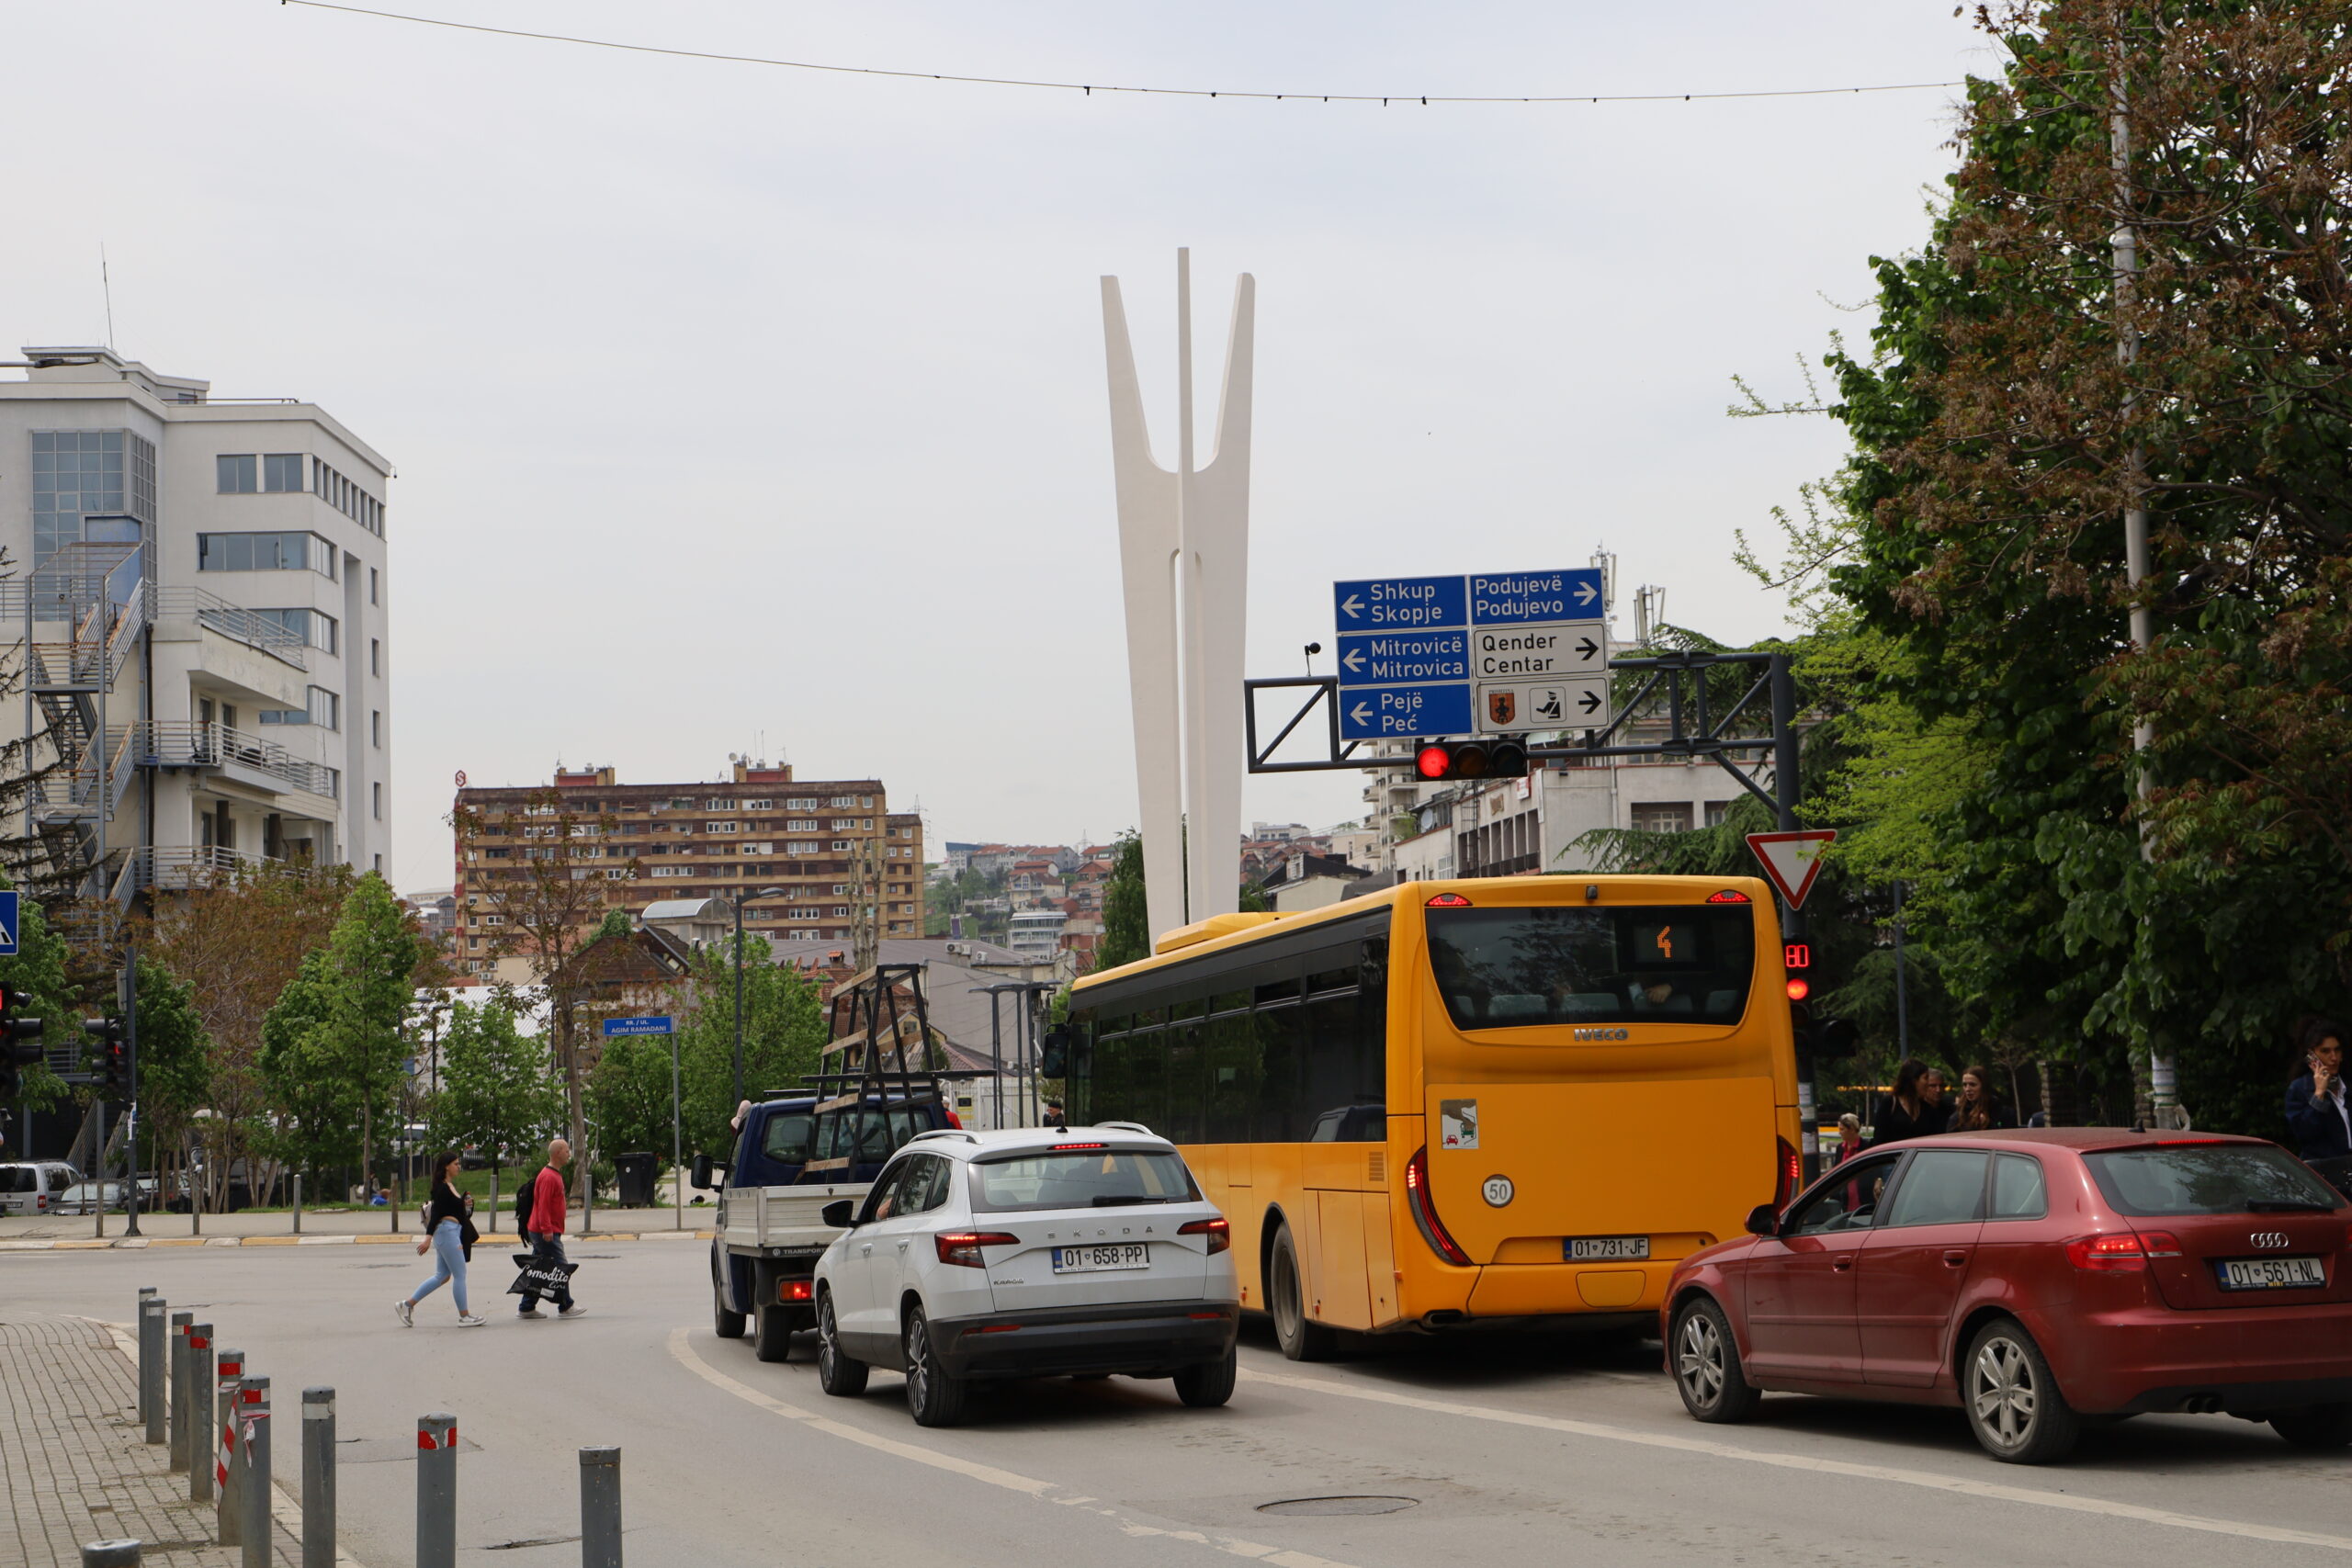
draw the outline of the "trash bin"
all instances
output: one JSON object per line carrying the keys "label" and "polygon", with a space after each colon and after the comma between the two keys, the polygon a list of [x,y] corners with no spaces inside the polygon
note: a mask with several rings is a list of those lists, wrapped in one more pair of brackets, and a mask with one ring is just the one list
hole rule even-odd
{"label": "trash bin", "polygon": [[654,1203],[658,1157],[651,1153],[622,1153],[615,1156],[619,1199],[621,1207],[651,1207]]}

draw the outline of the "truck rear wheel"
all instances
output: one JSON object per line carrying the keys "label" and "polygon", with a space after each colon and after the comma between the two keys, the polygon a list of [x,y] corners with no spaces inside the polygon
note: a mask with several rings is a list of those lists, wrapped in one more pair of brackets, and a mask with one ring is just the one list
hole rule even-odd
{"label": "truck rear wheel", "polygon": [[712,1290],[714,1331],[718,1337],[731,1339],[742,1337],[746,1327],[746,1315],[728,1308],[721,1271],[721,1255],[715,1248],[712,1258]]}
{"label": "truck rear wheel", "polygon": [[753,1345],[756,1359],[763,1362],[783,1362],[789,1359],[795,1314],[794,1309],[772,1303],[757,1306],[754,1324]]}

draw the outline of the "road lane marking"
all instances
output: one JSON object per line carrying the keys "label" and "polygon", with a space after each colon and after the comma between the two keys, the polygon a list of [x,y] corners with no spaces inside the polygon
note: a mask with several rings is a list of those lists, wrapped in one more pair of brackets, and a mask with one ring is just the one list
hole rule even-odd
{"label": "road lane marking", "polygon": [[2120,1502],[1908,1469],[1750,1449],[1717,1441],[1434,1399],[1245,1368],[1239,1373],[1244,1380],[1427,1412],[1454,1416],[1599,1439],[1845,1477],[1910,1485],[1971,1496],[2265,1541],[2352,1552],[2352,1538],[2187,1514]]}
{"label": "road lane marking", "polygon": [[670,1353],[683,1367],[721,1390],[760,1408],[822,1432],[902,1459],[954,1473],[1056,1506],[1099,1515],[1110,1520],[1125,1534],[1134,1538],[1165,1537],[1282,1568],[1346,1568],[1350,1565],[1311,1554],[1244,1540],[1189,1529],[1170,1529],[1134,1519],[1091,1496],[1073,1493],[1057,1483],[970,1461],[921,1445],[885,1437],[788,1404],[715,1370],[690,1348],[688,1328],[673,1328],[667,1342]]}

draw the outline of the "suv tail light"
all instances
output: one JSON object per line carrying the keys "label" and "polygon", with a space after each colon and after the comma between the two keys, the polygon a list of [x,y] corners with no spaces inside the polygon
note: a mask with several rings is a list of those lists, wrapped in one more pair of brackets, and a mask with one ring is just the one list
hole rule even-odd
{"label": "suv tail light", "polygon": [[934,1238],[937,1255],[941,1263],[978,1269],[987,1267],[980,1249],[986,1247],[1017,1245],[1020,1238],[1012,1234],[998,1232],[938,1233]]}
{"label": "suv tail light", "polygon": [[2079,1269],[2097,1271],[2131,1271],[2145,1269],[2151,1258],[2182,1257],[2183,1250],[2179,1240],[2171,1232],[2153,1230],[2140,1233],[2112,1233],[2082,1236],[2068,1242],[2065,1248],[2070,1261]]}
{"label": "suv tail light", "polygon": [[1180,1227],[1178,1235],[1200,1235],[1207,1236],[1206,1253],[1212,1255],[1226,1251],[1230,1247],[1231,1240],[1229,1220],[1220,1216],[1189,1223]]}
{"label": "suv tail light", "polygon": [[1406,1168],[1406,1179],[1412,1213],[1418,1227],[1430,1247],[1447,1262],[1466,1266],[1472,1261],[1445,1229],[1435,1210],[1430,1186],[1426,1145],[1412,1156]]}

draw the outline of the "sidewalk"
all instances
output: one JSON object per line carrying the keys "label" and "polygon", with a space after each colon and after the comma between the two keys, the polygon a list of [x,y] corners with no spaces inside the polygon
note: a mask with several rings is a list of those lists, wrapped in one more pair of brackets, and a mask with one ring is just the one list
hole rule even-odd
{"label": "sidewalk", "polygon": [[[420,1236],[413,1210],[399,1213],[401,1229],[394,1231],[391,1213],[380,1211],[303,1212],[300,1235],[295,1234],[290,1212],[247,1212],[225,1214],[141,1213],[140,1238],[125,1238],[126,1215],[107,1213],[103,1239],[96,1237],[96,1216],[0,1216],[0,1252],[117,1247],[269,1245],[404,1244],[413,1247]],[[686,1210],[608,1208],[598,1206],[593,1233],[582,1231],[583,1213],[574,1207],[566,1217],[567,1240],[711,1239],[715,1205],[689,1206]],[[514,1246],[510,1215],[502,1214],[499,1233],[482,1235],[479,1246]]]}
{"label": "sidewalk", "polygon": [[[0,1558],[32,1568],[78,1568],[81,1544],[100,1540],[135,1538],[144,1541],[151,1564],[166,1553],[175,1568],[238,1568],[242,1550],[214,1546],[213,1508],[189,1503],[187,1477],[169,1472],[166,1447],[146,1445],[136,1414],[135,1368],[106,1326],[82,1318],[34,1317],[0,1324],[0,1496],[12,1524],[0,1537]],[[300,1568],[300,1546],[281,1514],[274,1522],[274,1562]]]}

